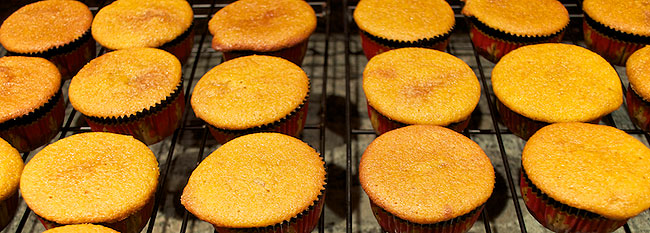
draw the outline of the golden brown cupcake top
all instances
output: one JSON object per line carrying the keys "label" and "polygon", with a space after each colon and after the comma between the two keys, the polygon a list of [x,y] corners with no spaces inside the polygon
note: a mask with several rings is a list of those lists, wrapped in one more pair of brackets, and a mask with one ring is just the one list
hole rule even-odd
{"label": "golden brown cupcake top", "polygon": [[372,35],[390,40],[407,41],[414,41],[433,38],[443,35],[451,31],[455,23],[454,13],[449,4],[444,0],[361,0],[356,7],[354,14],[354,19],[360,29]]}
{"label": "golden brown cupcake top", "polygon": [[69,95],[70,101],[74,108],[86,116],[105,117],[115,117],[132,115],[150,108],[163,101],[176,90],[181,81],[181,64],[175,56],[165,51],[151,48],[134,48],[107,53],[91,61],[80,70],[72,80],[69,89]]}
{"label": "golden brown cupcake top", "polygon": [[608,62],[598,55],[584,48],[574,45],[549,43],[525,46],[517,49],[507,54],[497,63],[492,72],[492,82],[494,93],[503,104],[515,112],[534,120],[550,123],[559,122],[587,122],[595,120],[616,110],[622,103],[622,90],[619,78],[616,72]]}
{"label": "golden brown cupcake top", "polygon": [[650,46],[647,46],[638,50],[631,55],[627,61],[626,66],[626,73],[628,77],[631,86],[637,94],[647,101],[650,100]]}
{"label": "golden brown cupcake top", "polygon": [[497,30],[515,35],[524,36],[545,36],[560,32],[569,24],[569,16],[568,12],[561,2],[554,0],[467,0],[462,11],[464,15],[476,17],[479,21],[492,28]]}
{"label": "golden brown cupcake top", "polygon": [[635,216],[650,207],[650,176],[650,150],[640,141],[620,130],[607,126],[582,123],[558,123],[543,128],[536,132],[528,141],[524,148],[522,155],[522,165],[531,182],[550,197],[566,205],[596,213],[611,219],[622,220]]}
{"label": "golden brown cupcake top", "polygon": [[279,121],[303,104],[307,97],[309,89],[309,79],[302,69],[293,63],[279,57],[253,55],[253,56],[242,57],[227,61],[215,67],[209,71],[199,80],[194,89],[191,99],[191,103],[196,115],[211,125],[221,129],[238,130],[259,126]]}
{"label": "golden brown cupcake top", "polygon": [[305,143],[293,137],[277,133],[259,133],[242,136],[228,142],[209,155],[192,173],[180,201],[189,211],[200,219],[208,222],[218,227],[237,228],[264,227],[289,220],[309,208],[323,191],[325,183],[325,174],[324,163],[317,152]]}
{"label": "golden brown cupcake top", "polygon": [[595,21],[618,31],[631,34],[645,36],[650,36],[650,5],[647,0],[584,0],[582,4],[584,12]]}
{"label": "golden brown cupcake top", "polygon": [[48,145],[34,156],[26,165],[21,178],[20,185],[21,193],[27,205],[39,216],[59,224],[69,224],[114,222],[122,220],[143,208],[155,193],[159,175],[156,157],[146,145],[130,136],[110,133],[94,132],[73,135]]}
{"label": "golden brown cupcake top", "polygon": [[367,64],[363,73],[363,87],[368,103],[380,113],[393,120],[407,124],[428,124],[444,126],[467,119],[478,103],[480,96],[480,86],[476,76],[470,67],[461,60],[449,54],[431,49],[419,48],[402,48],[383,53],[372,58]]}
{"label": "golden brown cupcake top", "polygon": [[92,34],[96,41],[103,46],[112,50],[143,47],[158,47],[173,40],[189,29],[193,21],[193,12],[191,7],[187,1],[183,0],[157,0],[153,1],[139,0],[118,0],[103,8],[98,12],[92,24]]}
{"label": "golden brown cupcake top", "polygon": [[91,12],[86,5],[78,1],[58,0],[50,0],[48,1],[41,1],[27,5],[21,8],[8,17],[2,24],[0,28],[0,43],[9,51],[19,53],[36,53],[59,47],[72,42],[79,38],[90,29],[91,24],[93,17]]}
{"label": "golden brown cupcake top", "polygon": [[464,215],[477,208],[487,201],[493,190],[495,179],[494,171],[489,159],[479,146],[468,138],[449,129],[437,126],[425,125],[413,125],[390,131],[376,138],[368,147],[362,156],[359,168],[359,177],[361,184],[371,201],[383,209],[400,218],[412,222],[423,224],[429,224],[445,221]]}
{"label": "golden brown cupcake top", "polygon": [[42,106],[59,91],[61,83],[61,76],[59,71],[55,65],[47,60],[42,58],[33,57],[5,56],[0,59],[0,122],[4,122],[27,114]]}
{"label": "golden brown cupcake top", "polygon": [[68,225],[50,229],[42,233],[120,233],[112,229],[100,225],[84,224],[80,224],[78,225]]}
{"label": "golden brown cupcake top", "polygon": [[249,50],[261,52],[269,52],[291,47],[307,39],[315,29],[317,23],[315,13],[309,4],[302,0],[239,0],[219,10],[209,22],[209,30],[213,36],[212,47],[217,51]]}
{"label": "golden brown cupcake top", "polygon": [[17,191],[19,184],[21,174],[24,166],[23,161],[18,151],[3,139],[0,138],[0,201],[5,200],[13,195]]}

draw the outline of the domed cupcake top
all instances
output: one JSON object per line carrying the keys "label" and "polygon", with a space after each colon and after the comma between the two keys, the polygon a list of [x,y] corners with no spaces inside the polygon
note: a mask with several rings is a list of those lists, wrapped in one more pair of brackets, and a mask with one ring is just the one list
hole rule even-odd
{"label": "domed cupcake top", "polygon": [[26,165],[20,183],[21,193],[27,204],[36,214],[48,220],[61,224],[115,222],[124,219],[141,209],[154,195],[158,180],[158,164],[153,153],[146,145],[130,136],[99,132],[92,132],[73,135],[48,145],[34,156]]}
{"label": "domed cupcake top", "polygon": [[647,1],[641,0],[584,0],[582,4],[584,12],[591,18],[597,22],[617,31],[630,34],[645,36],[650,36],[650,12],[650,5]]}
{"label": "domed cupcake top", "polygon": [[369,104],[383,115],[393,120],[407,124],[430,124],[443,126],[467,119],[478,103],[480,96],[480,85],[472,69],[461,60],[449,54],[431,49],[419,48],[404,48],[385,52],[374,57],[369,61],[363,73],[363,88]]}
{"label": "domed cupcake top", "polygon": [[303,70],[296,65],[284,59],[278,57],[253,55],[253,56],[242,57],[227,61],[210,70],[199,80],[194,89],[191,99],[191,103],[196,115],[211,125],[221,129],[237,130],[260,126],[280,120],[302,105],[308,95],[309,87],[309,79]]}
{"label": "domed cupcake top", "polygon": [[498,1],[486,0],[467,0],[463,9],[462,13],[466,15],[475,17],[481,22],[494,29],[515,35],[522,36],[544,36],[553,34],[558,32],[565,28],[569,22],[569,16],[568,12],[561,2],[554,0],[502,0]]}
{"label": "domed cupcake top", "polygon": [[132,115],[150,108],[163,101],[175,91],[181,82],[181,64],[175,56],[162,50],[151,48],[134,48],[107,53],[91,61],[80,70],[70,83],[69,92],[70,101],[74,108],[87,116],[104,117],[115,117]]}
{"label": "domed cupcake top", "polygon": [[218,227],[239,228],[264,227],[287,221],[309,208],[316,201],[323,192],[325,181],[325,174],[324,163],[315,150],[300,140],[289,136],[277,133],[257,133],[239,137],[224,144],[206,158],[192,173],[181,198],[182,204],[195,216]]}
{"label": "domed cupcake top", "polygon": [[479,207],[488,200],[493,190],[495,179],[494,171],[489,159],[478,145],[468,138],[449,129],[437,126],[425,125],[413,125],[390,131],[376,138],[368,147],[362,156],[359,168],[359,177],[361,184],[371,201],[383,209],[400,218],[412,222],[423,224],[430,224],[449,220],[466,214]]}
{"label": "domed cupcake top", "polygon": [[315,29],[317,24],[315,12],[308,3],[302,0],[276,0],[272,1],[262,0],[239,0],[218,11],[209,22],[209,30],[213,36],[212,47],[216,50],[222,51],[249,50],[261,52],[269,52],[291,47],[307,39]]}
{"label": "domed cupcake top", "polygon": [[61,75],[55,65],[46,59],[35,57],[5,56],[0,59],[0,122],[4,122],[28,114],[48,102],[50,98],[54,96],[59,89],[61,84]]}
{"label": "domed cupcake top", "polygon": [[390,40],[405,41],[415,41],[434,38],[438,37],[450,32],[455,24],[454,13],[449,4],[444,0],[361,0],[356,7],[354,14],[354,19],[360,29],[375,36]]}
{"label": "domed cupcake top", "polygon": [[158,47],[173,40],[189,29],[193,21],[193,12],[191,7],[187,1],[183,0],[159,0],[153,1],[131,0],[120,0],[114,2],[109,5],[102,8],[97,14],[92,24],[92,34],[96,41],[103,46],[109,49],[116,50],[120,49],[144,47]]}
{"label": "domed cupcake top", "polygon": [[20,53],[36,53],[59,47],[72,42],[79,38],[90,29],[93,18],[92,14],[88,7],[82,3],[77,1],[59,0],[49,0],[36,2],[25,6],[16,11],[5,20],[0,28],[0,42],[8,51]]}
{"label": "domed cupcake top", "polygon": [[14,194],[18,189],[21,173],[22,173],[24,164],[19,152],[3,139],[0,138],[0,201],[5,200]]}
{"label": "domed cupcake top", "polygon": [[629,57],[626,64],[626,72],[631,86],[633,87],[634,91],[646,101],[650,100],[650,45],[638,50]]}
{"label": "domed cupcake top", "polygon": [[120,233],[112,229],[99,225],[85,224],[81,224],[77,225],[67,225],[55,228],[50,229],[42,233],[77,233],[81,232],[86,233]]}
{"label": "domed cupcake top", "polygon": [[595,213],[611,219],[623,220],[637,215],[650,207],[650,175],[650,150],[640,141],[620,130],[607,126],[582,123],[557,123],[543,128],[536,132],[527,142],[522,153],[522,165],[531,182],[550,197],[566,205]]}
{"label": "domed cupcake top", "polygon": [[530,45],[519,48],[507,54],[497,63],[492,72],[492,82],[494,93],[503,104],[515,112],[531,119],[548,123],[561,122],[588,122],[599,118],[619,108],[623,100],[622,90],[618,74],[607,61],[598,55],[584,48],[574,45],[549,43],[545,44]]}

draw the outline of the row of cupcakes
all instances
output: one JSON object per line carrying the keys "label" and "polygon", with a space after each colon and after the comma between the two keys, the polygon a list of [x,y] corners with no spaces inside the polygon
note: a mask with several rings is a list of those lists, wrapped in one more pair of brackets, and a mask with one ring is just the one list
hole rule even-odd
{"label": "row of cupcakes", "polygon": [[[539,43],[560,42],[569,23],[569,13],[558,0],[507,0],[495,2],[488,0],[466,0],[462,12],[469,19],[471,39],[478,53],[495,63],[512,50],[525,45]],[[445,0],[423,1],[361,0],[354,11],[354,19],[360,29],[362,47],[368,59],[387,50],[406,47],[421,47],[432,48],[444,51],[455,24],[454,12]],[[628,57],[635,51],[650,43],[650,27],[647,22],[647,15],[650,11],[648,5],[638,1],[598,0],[586,0],[581,3],[584,14],[583,30],[585,42],[590,49],[598,53],[611,63],[624,66]]]}

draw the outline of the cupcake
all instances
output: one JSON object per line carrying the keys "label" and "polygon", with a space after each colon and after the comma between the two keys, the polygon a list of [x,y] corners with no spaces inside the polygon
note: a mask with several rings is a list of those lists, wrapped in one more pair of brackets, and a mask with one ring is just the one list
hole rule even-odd
{"label": "cupcake", "polygon": [[575,123],[558,123],[542,128],[528,140],[522,153],[522,168],[520,185],[522,196],[530,213],[545,227],[556,232],[612,232],[624,224],[629,219],[648,209],[650,202],[650,151],[644,144],[626,133],[613,127],[573,122]]}
{"label": "cupcake", "polygon": [[650,22],[649,24],[650,5],[643,1],[601,0],[584,0],[582,4],[584,15],[583,30],[585,43],[590,49],[598,53],[607,60],[616,65],[624,65],[629,56],[637,50],[650,43]]}
{"label": "cupcake", "polygon": [[296,65],[284,59],[276,57],[251,55],[227,61],[215,67],[206,73],[197,83],[192,93],[191,102],[192,107],[197,117],[205,121],[209,126],[210,131],[217,141],[222,144],[238,136],[256,132],[269,131],[281,133],[296,137],[300,136],[306,120],[309,94],[309,79],[303,70]]}
{"label": "cupcake", "polygon": [[497,99],[497,106],[503,123],[516,135],[526,140],[538,130],[549,124],[559,122],[585,122],[598,123],[602,117],[619,108],[623,100],[622,89],[618,75],[609,63],[597,54],[579,46],[563,44],[538,44],[525,46],[512,51],[506,55],[497,63],[492,72],[492,86]]}
{"label": "cupcake", "polygon": [[85,64],[95,56],[96,50],[96,45],[90,34],[90,29],[93,18],[92,14],[88,7],[81,2],[64,0],[53,0],[49,1],[41,1],[24,6],[9,16],[0,27],[0,43],[7,50],[9,55],[32,56],[46,58],[55,64],[64,78],[71,78]]}
{"label": "cupcake", "polygon": [[159,0],[153,1],[131,0],[118,0],[104,7],[98,12],[92,24],[92,35],[99,44],[110,50],[114,50],[145,47],[162,49],[175,55],[182,63],[186,62],[190,55],[194,40],[193,21],[194,15],[191,7],[186,0]]}
{"label": "cupcake", "polygon": [[70,136],[49,145],[39,152],[26,164],[20,180],[20,188],[22,196],[28,206],[38,217],[47,230],[64,225],[90,223],[103,225],[124,233],[137,233],[145,226],[152,211],[159,173],[156,158],[153,153],[146,145],[130,136],[99,132],[89,132]]}
{"label": "cupcake", "polygon": [[239,137],[221,146],[198,165],[191,175],[181,197],[181,202],[190,213],[214,226],[217,232],[248,232],[269,233],[284,232],[309,233],[317,225],[324,202],[326,173],[322,159],[314,149],[298,139],[278,133],[257,133]]}
{"label": "cupcake", "polygon": [[42,233],[77,233],[81,232],[86,233],[120,233],[110,228],[104,227],[99,225],[85,224],[80,224],[78,225],[68,225],[51,229],[44,232]]}
{"label": "cupcake", "polygon": [[629,84],[626,96],[628,113],[631,119],[638,127],[647,132],[650,132],[650,101],[650,75],[650,46],[647,46],[637,51],[628,58],[626,65],[626,72],[629,80]]}
{"label": "cupcake", "polygon": [[454,12],[448,3],[444,0],[361,0],[356,7],[353,17],[360,30],[361,42],[365,55],[369,59],[378,54],[392,49],[408,47],[418,47],[431,48],[443,51],[446,49],[450,36],[455,24]]}
{"label": "cupcake", "polygon": [[273,1],[261,0],[239,0],[223,8],[216,13],[209,22],[209,30],[213,36],[212,46],[215,50],[223,52],[224,60],[229,60],[238,57],[256,54],[260,54],[281,57],[290,61],[300,66],[306,53],[309,36],[314,32],[317,22],[314,11],[308,3],[302,0],[277,0]]}
{"label": "cupcake", "polygon": [[23,161],[17,150],[4,140],[0,139],[0,232],[8,225],[16,212],[18,203],[18,189],[20,178],[23,168]]}
{"label": "cupcake", "polygon": [[173,133],[175,129],[179,127],[185,104],[185,100],[182,89],[181,64],[173,55],[162,50],[151,48],[137,48],[110,52],[95,59],[82,68],[70,83],[69,92],[69,99],[74,108],[85,116],[86,121],[93,131],[103,131],[131,135],[149,145],[160,141]]}
{"label": "cupcake", "polygon": [[35,57],[5,56],[0,59],[0,136],[21,152],[27,152],[35,149],[49,142],[59,131],[65,116],[65,105],[61,91],[61,76],[57,67],[46,59]]}
{"label": "cupcake", "polygon": [[449,54],[432,49],[420,48],[400,48],[383,53],[372,58],[367,64],[363,73],[363,89],[367,99],[369,118],[377,134],[381,134],[394,129],[408,125],[421,124],[445,126],[460,132],[468,125],[470,116],[479,101],[481,91],[479,82],[472,69],[461,60]]}
{"label": "cupcake", "polygon": [[485,203],[491,195],[494,187],[495,175],[490,160],[478,145],[468,138],[447,128],[429,125],[413,125],[390,131],[378,137],[371,143],[363,154],[359,167],[359,178],[363,189],[369,197],[373,213],[382,229],[387,232],[434,232],[461,233],[469,230],[480,214]]}
{"label": "cupcake", "polygon": [[487,59],[495,63],[506,54],[515,49],[524,45],[548,42],[560,42],[569,22],[569,15],[562,3],[556,0],[502,0],[497,2],[490,0],[467,0],[463,8],[462,13],[469,18],[470,26],[470,37],[478,53]]}

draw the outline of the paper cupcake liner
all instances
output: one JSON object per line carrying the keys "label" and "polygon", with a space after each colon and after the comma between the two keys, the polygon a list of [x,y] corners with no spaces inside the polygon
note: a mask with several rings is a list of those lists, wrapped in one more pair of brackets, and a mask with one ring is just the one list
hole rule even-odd
{"label": "paper cupcake liner", "polygon": [[[504,125],[514,134],[525,140],[527,140],[536,132],[540,129],[550,124],[549,123],[540,121],[533,120],[529,118],[515,112],[509,108],[504,105],[501,101],[497,100],[497,109]],[[589,122],[588,123],[598,124],[602,118],[600,117],[596,119]]]}
{"label": "paper cupcake liner", "polygon": [[585,13],[584,16],[583,26],[584,40],[586,44],[590,49],[599,54],[609,62],[620,66],[624,66],[629,56],[637,50],[650,43],[650,37],[646,36],[640,36],[621,32],[606,26],[597,22],[591,18]]}
{"label": "paper cupcake liner", "polygon": [[35,53],[19,53],[8,51],[8,55],[13,56],[20,56],[41,57],[47,59],[56,65],[61,74],[63,80],[72,78],[86,63],[95,57],[96,51],[96,44],[89,29],[80,37],[70,43],[41,52]]}
{"label": "paper cupcake liner", "polygon": [[283,49],[277,51],[267,52],[260,52],[247,50],[243,51],[239,50],[237,51],[233,51],[223,52],[224,61],[232,60],[232,59],[245,56],[254,55],[252,54],[261,55],[266,55],[271,56],[280,57],[292,62],[297,65],[301,66],[307,50],[308,46],[308,38],[303,41],[291,47]]}
{"label": "paper cupcake liner", "polygon": [[392,40],[372,35],[370,33],[360,30],[361,41],[363,50],[368,60],[369,60],[376,55],[393,49],[409,47],[415,47],[430,48],[438,50],[444,52],[449,42],[450,37],[453,27],[448,32],[442,35],[433,38],[423,39],[416,41],[402,41]]}
{"label": "paper cupcake liner", "polygon": [[[377,135],[380,135],[389,131],[399,128],[404,127],[408,125],[397,121],[392,120],[385,116],[380,113],[369,104],[367,104],[368,112],[369,117],[372,125]],[[470,118],[468,115],[467,119],[460,121],[461,122],[452,123],[444,127],[448,128],[460,133],[467,127],[469,123]]]}
{"label": "paper cupcake liner", "polygon": [[629,85],[626,95],[627,108],[628,114],[633,123],[646,132],[650,132],[650,103],[646,101],[633,90],[632,85]]}
{"label": "paper cupcake liner", "polygon": [[65,103],[60,89],[56,94],[47,101],[44,105],[25,115],[0,123],[0,136],[8,142],[20,152],[28,152],[48,143],[59,132],[65,116]]}
{"label": "paper cupcake liner", "polygon": [[[122,220],[115,222],[88,222],[88,223],[100,225],[110,228],[122,233],[139,233],[146,225],[152,213],[154,204],[154,197],[151,197],[143,207],[139,210],[128,217]],[[42,223],[46,230],[62,226],[65,224],[60,224],[46,219],[38,215],[36,215],[39,221]]]}
{"label": "paper cupcake liner", "polygon": [[232,228],[220,227],[213,225],[217,233],[310,233],[318,224],[325,201],[325,194],[327,187],[328,175],[326,169],[325,184],[313,204],[303,211],[290,219],[270,226],[251,228]]}
{"label": "paper cupcake liner", "polygon": [[12,195],[7,198],[7,199],[0,201],[0,231],[2,231],[11,221],[17,210],[18,202],[18,191],[17,191]]}
{"label": "paper cupcake liner", "polygon": [[555,232],[590,232],[605,233],[612,232],[626,223],[628,220],[614,220],[608,219],[598,214],[588,211],[572,207],[561,203],[551,198],[546,194],[535,186],[528,178],[522,167],[520,179],[520,190],[526,206],[531,214],[541,224],[545,227]]}
{"label": "paper cupcake liner", "polygon": [[85,116],[86,121],[93,131],[98,132],[109,132],[130,135],[148,145],[156,143],[162,140],[173,133],[175,129],[179,127],[185,106],[185,99],[182,88],[182,80],[173,92],[164,100],[156,105],[132,115],[116,117],[105,117]]}
{"label": "paper cupcake liner", "polygon": [[515,35],[492,28],[484,24],[474,17],[470,17],[470,37],[478,53],[485,58],[494,63],[498,62],[503,56],[513,50],[526,45],[550,42],[561,42],[566,27],[559,31],[551,35],[543,36],[521,36]]}
{"label": "paper cupcake liner", "polygon": [[405,233],[462,233],[466,232],[471,228],[478,218],[483,208],[483,205],[480,206],[466,214],[460,216],[446,221],[430,224],[424,224],[414,223],[400,218],[392,214],[378,206],[371,200],[370,203],[372,211],[381,228],[386,232]]}
{"label": "paper cupcake liner", "polygon": [[190,56],[194,42],[194,34],[195,36],[194,28],[194,24],[191,24],[189,28],[179,36],[173,40],[162,45],[159,48],[168,52],[176,56],[181,63],[185,64]]}

